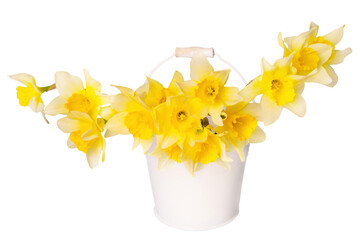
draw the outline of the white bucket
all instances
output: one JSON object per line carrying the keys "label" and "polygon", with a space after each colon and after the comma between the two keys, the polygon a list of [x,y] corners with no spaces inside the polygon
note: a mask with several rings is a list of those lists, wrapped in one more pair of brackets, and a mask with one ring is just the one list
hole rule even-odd
{"label": "white bucket", "polygon": [[[228,154],[234,160],[231,164],[231,168],[228,170],[214,163],[207,164],[203,169],[195,173],[195,176],[191,176],[183,165],[175,163],[170,169],[163,171],[159,171],[157,165],[157,158],[147,155],[147,159],[149,172],[155,205],[154,212],[157,218],[164,223],[172,227],[185,230],[206,230],[222,226],[232,221],[238,215],[239,209],[239,203],[242,183],[245,165],[234,151]],[[249,144],[244,150],[246,156],[248,154]]]}

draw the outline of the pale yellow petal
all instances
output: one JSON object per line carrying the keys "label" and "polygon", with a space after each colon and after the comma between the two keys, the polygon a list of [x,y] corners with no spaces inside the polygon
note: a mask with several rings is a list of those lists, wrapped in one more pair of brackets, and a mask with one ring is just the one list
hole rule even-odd
{"label": "pale yellow petal", "polygon": [[140,139],[140,143],[142,146],[144,154],[146,154],[150,149],[153,143],[154,139],[154,137],[153,137],[149,139]]}
{"label": "pale yellow petal", "polygon": [[175,161],[171,159],[170,160],[165,152],[162,156],[157,158],[158,162],[158,170],[161,171],[165,171],[169,169],[174,165]]}
{"label": "pale yellow petal", "polygon": [[105,138],[113,137],[114,136],[118,135],[118,133],[113,132],[108,129],[105,131],[105,135],[104,133]]}
{"label": "pale yellow petal", "polygon": [[319,83],[320,84],[327,85],[331,84],[332,80],[332,79],[324,68],[325,67],[321,67],[317,69],[316,69],[304,79],[304,81],[309,82]]}
{"label": "pale yellow petal", "polygon": [[334,87],[336,85],[338,81],[338,77],[336,73],[333,68],[329,65],[326,64],[324,65],[323,66],[327,73],[330,77],[332,80],[332,82],[327,85],[330,87]]}
{"label": "pale yellow petal", "polygon": [[247,114],[248,114],[254,117],[258,121],[263,121],[264,119],[264,112],[260,104],[258,103],[249,103],[240,111]]}
{"label": "pale yellow petal", "polygon": [[330,57],[332,53],[332,48],[330,45],[326,44],[318,43],[313,44],[309,45],[309,49],[310,48],[317,52],[319,58],[318,65],[319,66],[320,66],[329,60]]}
{"label": "pale yellow petal", "polygon": [[43,111],[44,107],[44,104],[41,98],[36,96],[34,96],[30,99],[29,103],[29,107],[35,112],[39,112]]}
{"label": "pale yellow petal", "polygon": [[185,96],[191,96],[195,95],[195,91],[197,87],[197,82],[193,80],[189,80],[189,81],[178,82],[177,84],[180,88],[182,92],[183,92]]}
{"label": "pale yellow petal", "polygon": [[294,101],[289,103],[284,106],[286,108],[295,114],[300,117],[302,117],[305,115],[306,111],[306,105],[305,101],[301,95],[297,94],[296,95]]}
{"label": "pale yellow petal", "polygon": [[82,81],[79,77],[73,76],[66,72],[57,72],[56,71],[55,76],[56,87],[60,95],[66,99],[70,98],[74,93],[78,93],[80,92],[84,89]]}
{"label": "pale yellow petal", "polygon": [[37,89],[34,77],[32,75],[24,73],[21,73],[8,76],[14,80],[18,81],[27,86],[32,86],[36,89]]}
{"label": "pale yellow petal", "polygon": [[271,124],[275,122],[280,116],[282,111],[282,107],[277,105],[276,103],[265,95],[263,95],[260,102],[262,108],[264,112],[264,125],[266,126]]}
{"label": "pale yellow petal", "polygon": [[346,56],[348,56],[351,52],[352,54],[352,49],[350,48],[348,48],[344,50],[334,50],[333,54],[332,55],[327,63],[332,65],[339,64],[343,62]]}
{"label": "pale yellow petal", "polygon": [[111,118],[108,121],[104,127],[112,132],[125,135],[125,134],[129,134],[129,131],[127,126],[126,126],[124,121],[127,114],[126,112],[123,112],[116,114]]}
{"label": "pale yellow petal", "polygon": [[231,166],[229,162],[226,162],[222,161],[220,158],[216,160],[215,163],[224,168],[228,170],[232,169],[231,168]]}
{"label": "pale yellow petal", "polygon": [[71,111],[68,113],[68,117],[74,119],[80,120],[84,122],[88,122],[92,123],[93,119],[89,116],[89,114],[83,112],[75,111]]}
{"label": "pale yellow petal", "polygon": [[67,100],[62,97],[63,96],[59,96],[55,98],[46,106],[45,111],[46,114],[51,115],[64,114],[68,113],[69,110],[66,107]]}
{"label": "pale yellow petal", "polygon": [[340,42],[342,38],[344,33],[344,29],[345,25],[323,36],[324,40],[326,40],[330,42],[335,45]]}
{"label": "pale yellow petal", "polygon": [[223,126],[223,121],[221,117],[221,114],[224,109],[224,105],[222,104],[216,104],[218,105],[214,105],[210,106],[209,111],[209,112],[211,116],[211,120],[218,126]]}
{"label": "pale yellow petal", "polygon": [[98,165],[101,153],[103,151],[103,147],[101,143],[101,142],[100,138],[99,140],[95,141],[91,146],[88,151],[86,155],[88,161],[89,167],[93,169],[94,168]]}
{"label": "pale yellow petal", "polygon": [[230,106],[235,104],[243,100],[243,97],[241,96],[239,91],[237,87],[223,87],[219,93],[219,96],[224,104],[228,106]]}
{"label": "pale yellow petal", "polygon": [[82,128],[82,126],[81,121],[75,119],[71,119],[67,117],[63,118],[62,118],[57,121],[57,126],[58,124],[59,129],[65,133],[69,133],[83,129]]}
{"label": "pale yellow petal", "polygon": [[312,35],[315,30],[316,29],[310,29],[310,30],[299,35],[295,37],[291,40],[291,51],[298,51],[305,46],[309,37],[310,36]]}
{"label": "pale yellow petal", "polygon": [[96,128],[92,128],[90,129],[84,133],[81,137],[81,139],[85,141],[89,141],[99,137],[100,132]]}
{"label": "pale yellow petal", "polygon": [[215,70],[213,68],[208,61],[206,56],[204,54],[200,53],[193,56],[190,65],[190,76],[192,80],[196,80],[199,81],[203,79],[207,76],[212,72]]}
{"label": "pale yellow petal", "polygon": [[111,106],[105,106],[107,107],[102,107],[100,110],[99,115],[106,120],[108,120],[112,117],[117,113],[118,113],[118,112],[114,110]]}
{"label": "pale yellow petal", "polygon": [[75,142],[74,144],[71,139],[70,140],[70,136],[67,141],[67,146],[70,148],[76,148]]}
{"label": "pale yellow petal", "polygon": [[263,130],[262,130],[258,125],[252,134],[249,140],[250,143],[259,143],[265,141],[266,137],[266,136]]}
{"label": "pale yellow petal", "polygon": [[87,69],[84,69],[83,71],[84,73],[86,85],[86,88],[89,89],[89,88],[92,89],[96,90],[100,92],[101,90],[101,83],[91,77]]}
{"label": "pale yellow petal", "polygon": [[189,159],[190,160],[186,160],[182,161],[183,164],[191,176],[195,176],[195,169],[196,167],[194,162],[193,161]]}
{"label": "pale yellow petal", "polygon": [[316,35],[318,31],[319,27],[318,25],[313,22],[311,22],[309,29],[315,29],[317,30],[313,33]]}
{"label": "pale yellow petal", "polygon": [[238,154],[238,155],[240,158],[243,163],[246,159],[244,151],[244,147],[246,146],[246,141],[237,141],[235,145],[234,144],[234,148]]}
{"label": "pale yellow petal", "polygon": [[163,138],[161,144],[161,148],[164,149],[165,149],[171,146],[181,139],[181,135],[179,134],[175,134],[171,131],[167,133],[166,133]]}
{"label": "pale yellow petal", "polygon": [[140,139],[138,137],[134,137],[134,139],[132,149],[133,150],[138,147],[140,143]]}

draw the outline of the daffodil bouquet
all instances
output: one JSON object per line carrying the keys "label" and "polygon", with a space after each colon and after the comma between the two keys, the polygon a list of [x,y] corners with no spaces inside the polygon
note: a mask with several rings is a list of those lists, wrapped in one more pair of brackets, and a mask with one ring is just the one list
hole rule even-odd
{"label": "daffodil bouquet", "polygon": [[[185,80],[180,72],[176,71],[169,86],[165,87],[159,82],[147,76],[146,83],[135,90],[121,86],[114,86],[121,92],[116,95],[108,95],[101,93],[101,84],[90,76],[87,70],[84,70],[85,80],[85,88],[81,79],[66,72],[56,72],[55,77],[55,84],[44,87],[37,87],[34,77],[28,74],[16,74],[9,77],[22,82],[26,87],[17,87],[17,96],[21,106],[30,106],[33,111],[42,113],[46,120],[46,115],[64,115],[57,123],[58,127],[69,136],[67,143],[68,147],[77,149],[85,153],[90,167],[97,167],[100,158],[105,161],[105,138],[120,134],[124,135],[131,134],[134,139],[134,148],[141,144],[144,152],[156,156],[160,170],[165,169],[176,163],[183,164],[192,175],[207,164],[214,162],[228,169],[232,160],[227,154],[235,150],[241,160],[245,159],[244,148],[247,144],[265,141],[265,133],[259,126],[260,121],[266,126],[276,122],[284,107],[302,118],[305,114],[306,108],[302,95],[306,83],[319,83],[333,88],[339,79],[331,66],[342,62],[347,55],[351,53],[351,49],[339,50],[335,48],[343,35],[343,26],[323,36],[318,36],[318,26],[312,22],[308,31],[296,36],[284,38],[279,33],[278,42],[284,51],[283,57],[271,64],[263,59],[261,65],[262,73],[242,89],[226,86],[230,70],[215,70],[201,52],[193,56],[190,65],[190,80]],[[45,107],[40,95],[54,89],[60,94]],[[261,96],[260,103],[253,102],[256,96]]]}

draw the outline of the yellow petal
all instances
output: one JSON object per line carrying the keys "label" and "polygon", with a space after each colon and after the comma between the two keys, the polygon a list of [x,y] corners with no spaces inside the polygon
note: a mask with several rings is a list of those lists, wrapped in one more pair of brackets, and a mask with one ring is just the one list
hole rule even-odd
{"label": "yellow petal", "polygon": [[265,95],[263,95],[260,102],[262,108],[264,112],[264,125],[266,126],[271,124],[275,122],[280,116],[281,115],[282,107],[277,105],[276,103]]}
{"label": "yellow petal", "polygon": [[190,75],[192,80],[195,80],[199,81],[203,79],[207,76],[212,72],[214,71],[213,67],[210,64],[207,59],[205,55],[201,53],[200,53],[193,56],[190,65]]}
{"label": "yellow petal", "polygon": [[169,91],[173,94],[177,95],[181,94],[181,90],[178,85],[178,83],[183,82],[184,82],[184,79],[181,73],[177,71],[175,71],[174,75],[170,84],[168,88]]}
{"label": "yellow petal", "polygon": [[270,71],[274,71],[276,68],[272,65],[264,58],[262,58],[261,67],[262,73]]}
{"label": "yellow petal", "polygon": [[327,63],[333,65],[342,63],[347,55],[349,55],[352,51],[352,49],[350,48],[348,48],[344,50],[334,50],[333,54],[332,55]]}
{"label": "yellow petal", "polygon": [[306,105],[305,101],[301,95],[300,94],[296,94],[294,101],[289,103],[284,106],[286,108],[295,114],[300,117],[302,117],[305,115],[306,111]]}
{"label": "yellow petal", "polygon": [[191,115],[192,115],[198,118],[203,118],[207,116],[209,112],[209,107],[199,98],[194,97],[196,98],[191,98],[187,100],[187,104]]}
{"label": "yellow petal", "polygon": [[86,86],[87,89],[92,89],[96,90],[100,92],[101,90],[101,83],[92,78],[89,73],[87,69],[85,69],[83,70],[85,78]]}
{"label": "yellow petal", "polygon": [[84,89],[83,84],[80,78],[69,74],[70,73],[64,72],[57,72],[56,71],[55,76],[56,87],[60,95],[66,99],[70,98],[74,93],[78,93],[80,92]]}
{"label": "yellow petal", "polygon": [[219,96],[225,105],[230,106],[235,104],[243,100],[243,97],[241,96],[239,91],[238,88],[234,87],[223,87],[220,92],[219,95]]}
{"label": "yellow petal", "polygon": [[46,106],[45,111],[46,114],[51,115],[64,114],[68,113],[68,109],[65,106],[65,105],[67,102],[68,101],[61,96],[59,96],[55,98]]}
{"label": "yellow petal", "polygon": [[144,110],[144,106],[139,102],[134,99],[136,98],[132,98],[124,94],[118,94],[114,96],[112,96],[111,101],[111,107],[114,109],[118,112],[129,111],[129,110],[134,111],[140,111]]}
{"label": "yellow petal", "polygon": [[345,26],[345,25],[323,36],[324,39],[330,42],[335,45],[340,42],[343,36],[344,31],[343,30]]}
{"label": "yellow petal", "polygon": [[134,96],[135,93],[134,90],[131,89],[127,87],[114,85],[111,85],[111,86],[116,88],[122,93],[128,96]]}
{"label": "yellow petal", "polygon": [[218,80],[220,86],[224,86],[226,83],[229,77],[229,76],[231,69],[225,69],[227,70],[223,70],[212,72],[211,74],[214,78]]}
{"label": "yellow petal", "polygon": [[209,112],[211,116],[211,120],[218,126],[223,126],[223,121],[221,117],[221,114],[224,109],[224,105],[222,104],[216,104],[218,105],[214,105],[210,106],[209,111]]}
{"label": "yellow petal", "polygon": [[126,112],[122,112],[115,115],[111,118],[108,121],[104,127],[112,132],[125,135],[125,134],[129,134],[129,131],[127,127],[124,122],[125,118],[125,117],[127,114]]}

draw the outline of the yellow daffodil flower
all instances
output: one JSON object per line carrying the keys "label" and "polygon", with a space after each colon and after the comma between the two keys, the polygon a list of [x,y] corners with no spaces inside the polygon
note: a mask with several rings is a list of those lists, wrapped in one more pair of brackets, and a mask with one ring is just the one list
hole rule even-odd
{"label": "yellow daffodil flower", "polygon": [[182,162],[190,174],[193,175],[197,171],[201,170],[204,165],[213,162],[217,163],[221,166],[228,168],[230,167],[229,163],[233,160],[226,155],[226,146],[224,142],[216,135],[210,130],[210,127],[206,127],[201,131],[197,131],[200,140],[195,142],[193,146],[185,143],[181,157]]}
{"label": "yellow daffodil flower", "polygon": [[227,107],[223,114],[223,119],[224,125],[216,127],[215,130],[218,134],[223,134],[222,139],[226,144],[228,152],[235,150],[238,154],[241,160],[244,161],[245,159],[244,151],[243,150],[246,145],[250,143],[257,143],[261,142],[265,140],[265,134],[262,129],[258,125],[258,121],[263,120],[263,111],[260,105],[261,104],[253,103],[246,104],[248,105],[238,104]]}
{"label": "yellow daffodil flower", "polygon": [[46,91],[47,91],[50,86],[46,87],[38,87],[36,84],[34,77],[28,74],[22,73],[18,74],[14,74],[9,77],[20,82],[25,85],[25,87],[21,86],[17,87],[17,97],[19,100],[19,104],[22,106],[28,106],[35,112],[39,112],[43,111],[44,107],[44,104],[42,99],[41,98],[42,93]]}
{"label": "yellow daffodil flower", "polygon": [[297,69],[297,75],[306,75],[315,69],[319,69],[320,68],[325,70],[327,74],[332,80],[328,85],[332,87],[336,85],[338,78],[334,70],[330,65],[338,64],[343,62],[344,58],[353,51],[349,48],[342,50],[335,49],[335,45],[342,39],[344,26],[341,27],[323,36],[317,36],[319,27],[315,23],[311,23],[310,30],[295,37],[288,37],[283,40],[280,32],[278,39],[279,45],[284,48],[284,57],[286,57],[293,53],[292,65]]}
{"label": "yellow daffodil flower", "polygon": [[175,143],[172,145],[165,148],[161,148],[161,142],[163,142],[163,135],[157,135],[156,137],[157,143],[154,150],[150,154],[158,159],[158,169],[161,171],[169,169],[175,162],[180,163],[181,163],[181,159],[182,151],[183,151],[182,146],[177,143]]}
{"label": "yellow daffodil flower", "polygon": [[135,93],[135,94],[139,96],[148,107],[153,108],[157,106],[166,101],[167,97],[172,96],[177,96],[181,94],[183,94],[182,93],[177,84],[184,81],[182,74],[180,72],[176,71],[174,74],[173,78],[168,88],[166,88],[159,82],[155,80],[148,77],[146,83],[142,86],[137,89]]}
{"label": "yellow daffodil flower", "polygon": [[293,54],[278,60],[272,65],[264,59],[262,61],[262,75],[258,77],[245,87],[244,91],[254,97],[260,94],[263,94],[260,103],[264,112],[264,125],[268,125],[276,121],[279,117],[283,108],[284,107],[301,117],[305,116],[306,109],[306,105],[304,100],[301,95],[304,88],[304,82],[313,82],[328,85],[332,80],[328,76],[324,68],[317,69],[310,74],[306,76],[295,75],[296,71],[291,65]]}
{"label": "yellow daffodil flower", "polygon": [[163,135],[162,140],[157,143],[161,145],[161,148],[167,148],[177,143],[179,143],[181,147],[186,138],[192,138],[195,136],[192,134],[194,130],[202,128],[200,119],[195,118],[190,115],[188,105],[186,104],[184,96],[179,96],[177,97],[170,97],[165,103],[161,105],[156,108],[155,113],[156,123],[159,130],[158,135]]}
{"label": "yellow daffodil flower", "polygon": [[140,98],[130,89],[126,88],[118,87],[122,92],[121,93],[112,97],[111,104],[111,108],[118,112],[110,118],[107,122],[105,127],[109,132],[105,137],[116,134],[132,134],[134,138],[134,143],[133,148],[135,148],[140,144],[141,144],[145,153],[148,151],[151,146],[154,139],[155,130],[156,132],[154,121],[154,114],[152,110],[148,108],[146,104],[142,102]]}
{"label": "yellow daffodil flower", "polygon": [[84,70],[85,79],[86,83],[86,88],[84,88],[82,80],[78,77],[71,75],[66,72],[56,72],[55,77],[56,87],[58,91],[60,96],[57,97],[50,102],[45,109],[45,113],[49,115],[66,114],[72,111],[76,111],[83,112],[88,114],[94,119],[96,119],[101,106],[109,102],[109,97],[101,94],[101,84],[90,76],[88,71]]}
{"label": "yellow daffodil flower", "polygon": [[94,120],[88,113],[76,111],[70,111],[67,116],[58,120],[58,126],[62,131],[66,133],[70,133],[68,141],[68,147],[72,148],[76,148],[81,151],[85,153],[89,164],[90,168],[94,168],[98,165],[100,157],[101,156],[103,162],[105,158],[105,141],[101,133],[104,127],[104,119],[98,119]]}
{"label": "yellow daffodil flower", "polygon": [[210,113],[212,120],[216,125],[221,126],[223,123],[220,115],[225,106],[229,106],[239,102],[241,98],[236,87],[224,87],[229,77],[230,70],[215,71],[208,61],[205,55],[201,54],[197,54],[191,59],[190,70],[191,80],[178,83],[182,91],[187,98],[188,103],[191,115],[197,118],[201,119],[205,117]]}

